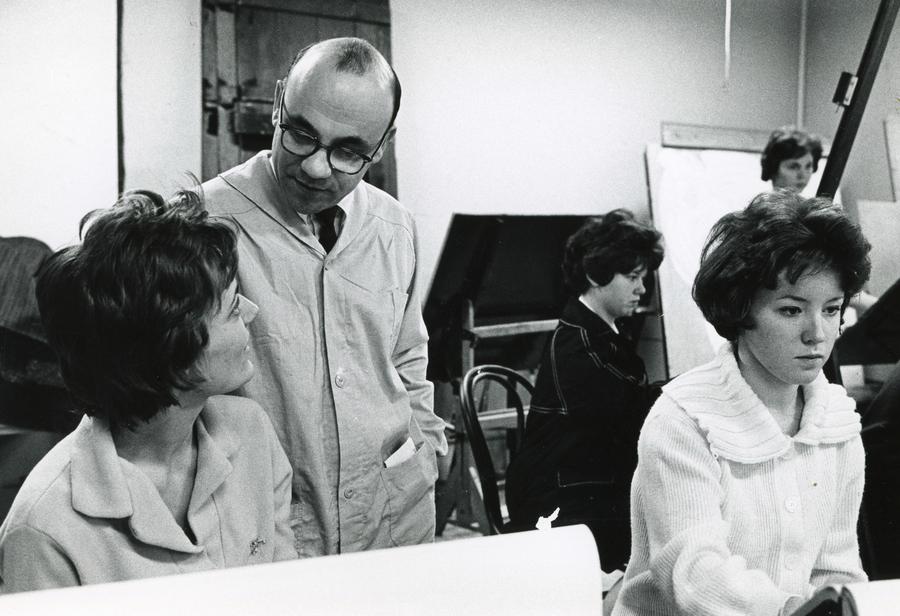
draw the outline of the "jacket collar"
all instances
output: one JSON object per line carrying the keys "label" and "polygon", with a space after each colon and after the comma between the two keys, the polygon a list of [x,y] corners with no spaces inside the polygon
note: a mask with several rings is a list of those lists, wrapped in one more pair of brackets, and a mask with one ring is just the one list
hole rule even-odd
{"label": "jacket collar", "polygon": [[[321,252],[321,247],[310,228],[295,210],[288,204],[278,183],[270,159],[271,151],[263,150],[242,165],[220,174],[221,179],[244,196],[271,218],[302,242],[312,249]],[[330,254],[336,254],[352,241],[362,228],[368,207],[367,185],[363,180],[337,204],[344,212],[344,223],[337,241]]]}
{"label": "jacket collar", "polygon": [[712,361],[688,372],[663,387],[663,391],[678,403],[688,416],[695,420],[708,441],[711,450],[714,454],[740,463],[759,463],[781,456],[796,442],[811,445],[842,442],[851,439],[860,433],[860,419],[855,410],[855,403],[842,387],[828,383],[821,373],[814,382],[803,386],[805,403],[798,433],[792,438],[784,434],[771,413],[741,376],[731,343],[725,343]]}
{"label": "jacket collar", "polygon": [[[118,456],[108,424],[102,419],[85,417],[78,427],[72,455],[70,475],[73,509],[86,516],[110,519],[125,519],[134,537],[141,542],[180,552],[200,553],[204,549],[191,543],[166,506],[152,482],[135,465]],[[197,470],[187,517],[206,502],[232,471],[231,459],[241,446],[238,436],[223,420],[211,401],[195,423],[198,446]]]}
{"label": "jacket collar", "polygon": [[592,334],[617,335],[607,322],[589,308],[576,297],[570,297],[561,315],[561,320],[571,325],[581,327],[587,330]]}

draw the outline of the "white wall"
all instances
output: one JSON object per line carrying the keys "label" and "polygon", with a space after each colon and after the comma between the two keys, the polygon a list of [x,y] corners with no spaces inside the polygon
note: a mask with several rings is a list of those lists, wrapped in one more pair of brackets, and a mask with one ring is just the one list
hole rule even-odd
{"label": "white wall", "polygon": [[624,206],[646,216],[648,199],[643,155],[647,142],[658,141],[661,121],[767,129],[795,120],[800,2],[769,0],[734,3],[731,80],[724,83],[724,3],[719,0],[682,0],[678,2],[591,0],[548,2],[541,0],[456,0],[391,0],[393,60],[404,87],[404,101],[398,120],[397,159],[400,200],[415,212],[420,227],[424,275],[430,279],[452,213],[599,213]]}
{"label": "white wall", "polygon": [[86,211],[112,203],[117,191],[116,50],[116,3],[109,0],[2,0],[0,6],[0,148],[4,153],[4,164],[0,166],[0,236],[34,236],[55,248],[77,240],[77,223]]}
{"label": "white wall", "polygon": [[123,0],[123,21],[122,79],[125,189],[150,189],[167,196],[177,189],[190,186],[189,172],[200,178],[201,172],[202,89],[201,76],[201,0],[159,0],[153,3],[142,0]]}
{"label": "white wall", "polygon": [[[430,278],[451,213],[597,213],[622,205],[646,215],[647,203],[643,154],[645,143],[657,140],[661,120],[767,129],[794,120],[799,2],[762,0],[734,5],[731,80],[724,84],[724,4],[718,0],[682,0],[678,2],[574,0],[552,3],[535,0],[457,0],[391,0],[393,60],[405,86],[397,142],[399,191],[402,201],[416,213],[422,231],[423,273]],[[0,78],[0,142],[18,161],[0,169],[0,235],[34,235],[55,246],[74,239],[76,221],[89,209],[111,203],[117,189],[115,94],[115,5],[105,0],[6,0],[0,4]],[[140,0],[123,1],[123,106],[125,185],[168,192],[186,182],[186,170],[199,175],[201,138],[200,0],[167,0],[151,5]],[[808,127],[832,137],[839,119],[830,100],[839,69],[855,71],[879,0],[810,0],[806,115]],[[887,113],[897,113],[900,84],[900,35],[897,26],[844,177],[844,196],[851,209],[858,198],[883,200],[892,198],[881,123]]]}
{"label": "white wall", "polygon": [[[116,2],[109,0],[3,0],[0,4],[0,76],[0,144],[9,161],[0,168],[0,236],[24,235],[39,238],[55,248],[77,241],[77,224],[84,212],[113,204],[118,193],[117,62]],[[190,182],[186,172],[201,175],[201,123],[200,0],[167,0],[151,3],[140,0],[124,0],[122,20],[122,72],[124,188],[148,188],[166,194]]]}
{"label": "white wall", "polygon": [[[618,206],[649,215],[644,154],[646,143],[658,141],[661,121],[766,129],[795,121],[800,2],[761,0],[733,4],[731,79],[724,81],[724,3],[719,0],[570,0],[550,3],[539,0],[391,0],[393,61],[405,87],[396,148],[400,199],[416,213],[421,233],[421,273],[430,280],[452,213],[601,213]],[[117,190],[115,103],[115,3],[103,0],[61,1],[0,1],[0,72],[5,96],[0,99],[0,140],[18,161],[0,170],[0,235],[34,235],[55,246],[74,240],[77,221],[86,210],[112,203]],[[201,173],[201,130],[200,0],[123,1],[122,75],[125,188],[148,188],[166,193],[188,182],[184,172]],[[809,127],[831,137],[838,118],[829,102],[838,69],[855,70],[878,0],[852,0],[847,4],[810,0],[806,117]],[[870,108],[847,168],[844,200],[891,198],[880,121],[898,105],[900,49],[896,33],[870,103]]]}
{"label": "white wall", "polygon": [[[597,213],[622,205],[646,215],[647,205],[643,151],[646,143],[658,139],[660,121],[766,128],[794,120],[799,4],[777,0],[734,3],[731,80],[724,84],[724,4],[716,0],[684,0],[680,2],[571,0],[562,4],[530,0],[478,1],[392,0],[392,42],[394,62],[405,86],[397,143],[399,191],[402,201],[415,211],[422,231],[423,273],[430,278],[451,213]],[[35,235],[56,246],[74,237],[75,224],[83,211],[111,203],[116,193],[115,71],[115,6],[103,0],[40,2],[8,0],[0,4],[0,24],[14,24],[0,40],[4,89],[0,137],[22,164],[3,166],[0,195],[5,206],[0,213],[0,233]],[[150,6],[140,0],[125,0],[123,7],[123,101],[125,186],[168,191],[185,182],[184,171],[200,171],[200,0],[170,0]],[[51,135],[58,147],[50,153],[44,146]],[[47,40],[64,42],[56,45],[35,45]]]}

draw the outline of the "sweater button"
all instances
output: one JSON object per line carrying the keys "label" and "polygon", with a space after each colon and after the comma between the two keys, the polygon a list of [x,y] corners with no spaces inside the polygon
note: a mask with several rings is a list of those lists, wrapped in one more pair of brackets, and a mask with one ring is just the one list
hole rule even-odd
{"label": "sweater button", "polygon": [[796,512],[799,506],[797,499],[793,498],[788,498],[785,502],[785,508],[788,512],[792,513]]}

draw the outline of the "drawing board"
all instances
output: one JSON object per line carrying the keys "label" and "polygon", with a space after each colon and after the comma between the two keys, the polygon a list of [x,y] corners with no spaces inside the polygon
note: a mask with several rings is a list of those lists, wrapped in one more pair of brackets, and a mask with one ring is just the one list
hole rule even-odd
{"label": "drawing board", "polygon": [[[664,235],[666,254],[659,271],[659,282],[668,376],[673,377],[710,360],[723,341],[706,321],[692,299],[691,290],[698,269],[702,247],[714,223],[724,214],[744,208],[759,193],[771,190],[771,184],[760,179],[760,151],[744,151],[674,147],[650,143],[646,152],[651,211],[655,227]],[[803,194],[811,198],[815,195],[825,164],[824,158]]]}

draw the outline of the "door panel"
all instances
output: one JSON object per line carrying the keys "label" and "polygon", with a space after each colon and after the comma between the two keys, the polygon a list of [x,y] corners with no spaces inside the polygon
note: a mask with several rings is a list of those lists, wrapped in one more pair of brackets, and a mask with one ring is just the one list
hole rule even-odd
{"label": "door panel", "polygon": [[[295,54],[304,47],[316,41],[339,36],[356,36],[368,40],[390,61],[390,14],[387,0],[242,0],[238,2],[204,2],[202,40],[204,96],[203,181],[249,158],[259,151],[270,148],[272,135],[271,112],[276,81],[284,77]],[[369,169],[366,180],[396,196],[396,167],[393,144],[389,144],[381,161]]]}

